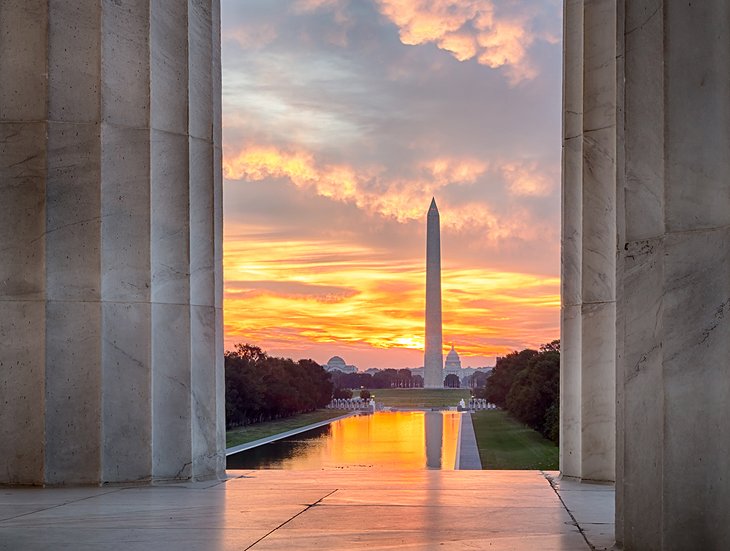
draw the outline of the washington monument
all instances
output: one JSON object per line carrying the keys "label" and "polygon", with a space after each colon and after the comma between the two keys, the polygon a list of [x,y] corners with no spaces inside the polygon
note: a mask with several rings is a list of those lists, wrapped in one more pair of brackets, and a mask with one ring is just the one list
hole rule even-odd
{"label": "washington monument", "polygon": [[443,388],[442,322],[441,299],[440,227],[440,221],[438,209],[433,197],[427,216],[426,263],[426,299],[425,322],[424,388]]}

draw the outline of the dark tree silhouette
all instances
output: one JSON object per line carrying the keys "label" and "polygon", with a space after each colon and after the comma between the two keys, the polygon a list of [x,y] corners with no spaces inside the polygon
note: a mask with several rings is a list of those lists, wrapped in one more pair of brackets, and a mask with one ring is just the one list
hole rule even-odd
{"label": "dark tree silhouette", "polygon": [[257,346],[237,344],[233,350],[225,353],[226,423],[229,428],[242,425],[289,416],[323,407],[329,403],[332,397],[333,385],[327,372],[313,360],[305,359],[295,362],[291,359],[270,357]]}
{"label": "dark tree silhouette", "polygon": [[540,351],[528,349],[511,353],[497,360],[495,368],[487,380],[485,389],[476,389],[475,396],[484,398],[507,410],[511,415],[557,443],[559,430],[559,382],[560,360],[560,341],[554,341],[540,347]]}

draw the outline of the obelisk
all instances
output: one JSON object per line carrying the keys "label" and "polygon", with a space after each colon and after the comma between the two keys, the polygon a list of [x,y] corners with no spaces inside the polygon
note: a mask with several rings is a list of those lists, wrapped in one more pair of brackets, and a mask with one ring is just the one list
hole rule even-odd
{"label": "obelisk", "polygon": [[426,263],[426,297],[425,322],[424,384],[425,388],[443,388],[442,321],[441,298],[440,228],[440,219],[435,200],[433,197],[427,216]]}

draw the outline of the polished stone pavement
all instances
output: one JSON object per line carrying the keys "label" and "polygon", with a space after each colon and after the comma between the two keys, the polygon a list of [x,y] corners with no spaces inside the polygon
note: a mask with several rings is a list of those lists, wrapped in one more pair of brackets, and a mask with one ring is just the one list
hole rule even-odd
{"label": "polished stone pavement", "polygon": [[36,489],[0,487],[0,550],[175,550],[343,550],[370,549],[426,550],[437,549],[504,550],[582,550],[610,548],[613,538],[613,487],[552,480],[556,474],[533,471],[381,471],[346,469],[323,471],[228,471],[228,481],[139,487],[63,488]]}

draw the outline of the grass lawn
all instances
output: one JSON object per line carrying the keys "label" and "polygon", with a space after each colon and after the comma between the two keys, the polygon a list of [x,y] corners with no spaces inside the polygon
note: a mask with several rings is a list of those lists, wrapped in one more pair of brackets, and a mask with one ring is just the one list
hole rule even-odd
{"label": "grass lawn", "polygon": [[[444,407],[457,406],[462,397],[467,403],[470,397],[470,393],[469,389],[425,389],[421,388],[409,389],[399,389],[371,389],[370,392],[375,395],[377,402],[389,407],[414,408]],[[353,396],[359,396],[358,390],[353,390]]]}
{"label": "grass lawn", "polygon": [[277,434],[343,415],[349,412],[341,410],[325,409],[321,409],[316,411],[298,415],[283,419],[268,422],[264,422],[228,430],[226,434],[226,448],[250,442],[258,439]]}
{"label": "grass lawn", "polygon": [[525,426],[508,416],[506,412],[497,410],[491,410],[471,414],[483,469],[546,470],[557,470],[559,466],[559,448],[552,442],[544,438],[537,432]]}

